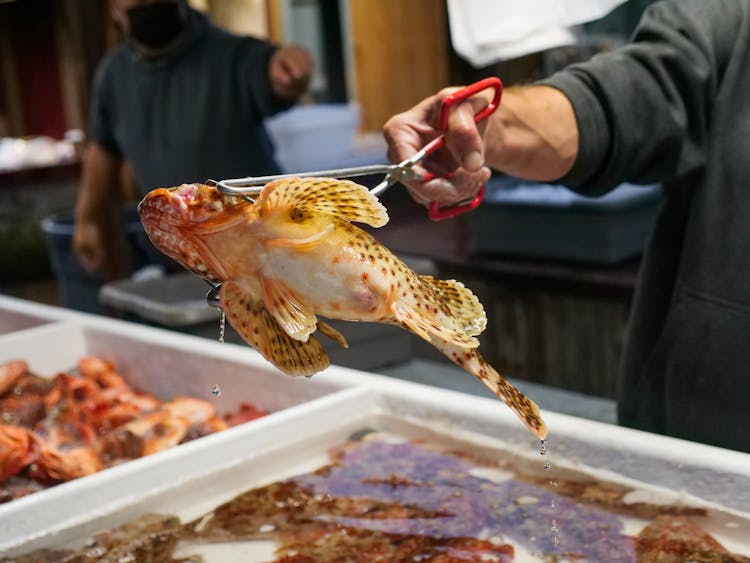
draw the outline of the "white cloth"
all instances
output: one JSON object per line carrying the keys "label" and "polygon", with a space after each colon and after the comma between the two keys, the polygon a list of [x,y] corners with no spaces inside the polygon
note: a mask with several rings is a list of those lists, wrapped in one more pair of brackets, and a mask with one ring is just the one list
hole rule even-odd
{"label": "white cloth", "polygon": [[539,51],[577,42],[573,26],[601,18],[626,0],[447,0],[452,43],[457,53],[477,67]]}

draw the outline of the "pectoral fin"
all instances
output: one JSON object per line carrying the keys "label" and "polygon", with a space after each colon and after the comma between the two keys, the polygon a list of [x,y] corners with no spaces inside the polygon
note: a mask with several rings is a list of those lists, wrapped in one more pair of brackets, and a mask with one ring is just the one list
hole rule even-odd
{"label": "pectoral fin", "polygon": [[280,370],[289,375],[301,375],[310,376],[328,367],[329,359],[319,342],[312,336],[305,342],[291,338],[268,311],[262,301],[255,299],[237,283],[229,281],[223,283],[220,292],[221,304],[229,322],[248,344],[256,349],[270,362]]}
{"label": "pectoral fin", "polygon": [[307,341],[308,337],[316,330],[316,324],[317,320],[314,311],[300,300],[294,292],[285,284],[279,280],[266,278],[263,283],[265,307],[278,323],[283,330],[292,338],[299,341]]}
{"label": "pectoral fin", "polygon": [[276,208],[291,208],[306,212],[319,213],[334,216],[350,222],[360,222],[379,228],[388,222],[388,216],[385,208],[367,188],[351,181],[326,178],[294,178],[277,179],[266,185],[257,201],[261,208],[269,212]]}

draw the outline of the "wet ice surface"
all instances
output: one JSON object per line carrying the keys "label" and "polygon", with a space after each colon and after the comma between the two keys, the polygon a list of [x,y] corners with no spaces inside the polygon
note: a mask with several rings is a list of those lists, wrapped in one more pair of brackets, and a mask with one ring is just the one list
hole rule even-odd
{"label": "wet ice surface", "polygon": [[427,535],[433,537],[466,537],[487,538],[498,537],[519,545],[535,554],[573,555],[592,561],[636,561],[633,540],[625,534],[622,520],[611,513],[577,504],[567,499],[550,493],[539,487],[513,479],[489,479],[479,476],[476,464],[411,443],[387,443],[378,441],[358,445],[345,453],[340,465],[323,475],[309,474],[294,479],[299,485],[312,487],[316,494],[365,498],[419,507],[423,510],[441,511],[445,516],[405,520],[357,518],[331,515],[326,518],[344,526],[397,534]]}

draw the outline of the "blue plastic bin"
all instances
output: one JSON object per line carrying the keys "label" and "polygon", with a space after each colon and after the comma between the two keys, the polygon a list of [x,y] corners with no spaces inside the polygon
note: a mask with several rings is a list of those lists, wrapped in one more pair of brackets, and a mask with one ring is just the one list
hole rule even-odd
{"label": "blue plastic bin", "polygon": [[[97,299],[102,282],[98,276],[86,272],[78,263],[72,249],[73,234],[75,226],[73,212],[63,212],[43,219],[41,225],[46,237],[52,268],[58,283],[60,304],[65,307],[81,311],[101,314],[106,312]],[[135,206],[123,210],[132,263],[136,269],[155,262],[157,253],[146,236]]]}
{"label": "blue plastic bin", "polygon": [[472,252],[483,254],[515,256],[605,264],[612,264],[636,257],[641,254],[646,244],[662,202],[662,192],[660,186],[640,186],[622,184],[607,194],[597,198],[581,196],[561,186],[541,184],[500,176],[489,181],[484,203],[467,216],[469,246]]}

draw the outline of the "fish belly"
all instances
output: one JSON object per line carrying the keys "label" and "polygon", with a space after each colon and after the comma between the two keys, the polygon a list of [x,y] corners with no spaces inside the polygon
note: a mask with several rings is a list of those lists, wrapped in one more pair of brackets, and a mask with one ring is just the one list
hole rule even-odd
{"label": "fish belly", "polygon": [[390,304],[390,284],[376,274],[380,271],[375,264],[348,258],[344,253],[332,254],[324,251],[303,253],[275,252],[270,254],[264,268],[264,276],[267,281],[284,283],[306,304],[318,314],[329,318],[354,321],[383,322],[391,319]]}

